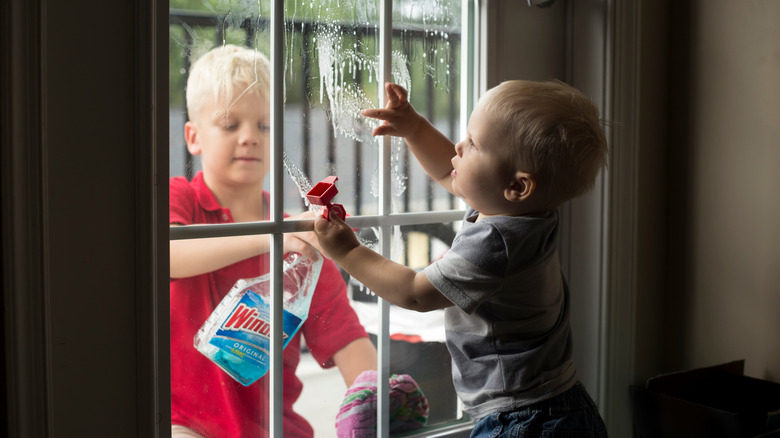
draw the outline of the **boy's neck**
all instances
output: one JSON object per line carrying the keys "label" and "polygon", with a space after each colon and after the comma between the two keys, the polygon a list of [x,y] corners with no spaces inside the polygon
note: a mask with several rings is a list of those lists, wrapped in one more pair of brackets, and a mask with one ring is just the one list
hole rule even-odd
{"label": "boy's neck", "polygon": [[266,205],[261,201],[258,206],[249,206],[245,204],[241,204],[230,208],[231,214],[233,216],[234,222],[254,222],[267,220]]}
{"label": "boy's neck", "polygon": [[502,214],[484,214],[480,212],[475,221],[476,223],[482,219],[490,217],[541,217],[547,215],[552,209],[547,209],[545,210],[537,210],[533,211],[512,213]]}
{"label": "boy's neck", "polygon": [[487,213],[480,211],[476,221],[489,217],[538,217],[547,215],[552,210],[556,208],[537,201],[534,197],[523,201],[515,202],[507,202],[501,210],[490,213]]}
{"label": "boy's neck", "polygon": [[266,220],[267,216],[267,206],[263,194],[262,187],[243,187],[239,189],[222,188],[211,188],[221,207],[229,209],[235,223],[236,222],[253,222]]}

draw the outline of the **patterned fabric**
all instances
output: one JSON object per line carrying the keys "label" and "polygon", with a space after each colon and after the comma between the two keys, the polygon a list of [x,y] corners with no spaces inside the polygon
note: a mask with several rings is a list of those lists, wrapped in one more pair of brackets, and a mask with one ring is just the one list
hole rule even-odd
{"label": "patterned fabric", "polygon": [[[376,436],[377,428],[377,372],[372,370],[361,373],[347,391],[336,418],[336,429],[338,438],[372,438]],[[394,374],[390,378],[390,433],[393,434],[411,431],[423,427],[427,422],[429,409],[427,399],[411,376]]]}

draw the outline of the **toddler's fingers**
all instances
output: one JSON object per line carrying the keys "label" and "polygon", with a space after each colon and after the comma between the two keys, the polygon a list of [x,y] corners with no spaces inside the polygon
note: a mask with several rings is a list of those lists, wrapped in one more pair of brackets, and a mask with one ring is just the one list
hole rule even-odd
{"label": "toddler's fingers", "polygon": [[333,208],[329,212],[329,217],[331,222],[337,227],[346,226],[346,224],[336,212]]}
{"label": "toddler's fingers", "polygon": [[315,233],[318,237],[327,231],[327,229],[329,226],[329,221],[321,216],[318,216],[314,223],[314,231]]}
{"label": "toddler's fingers", "polygon": [[365,109],[361,111],[361,115],[372,118],[383,120],[383,116],[384,110],[378,109]]}
{"label": "toddler's fingers", "polygon": [[392,83],[387,83],[386,88],[389,102],[396,104],[401,103],[406,103],[408,96],[407,90],[399,85]]}
{"label": "toddler's fingers", "polygon": [[396,132],[391,126],[387,125],[380,125],[372,130],[372,136],[392,135]]}
{"label": "toddler's fingers", "polygon": [[385,86],[387,98],[387,102],[386,107],[391,108],[397,107],[400,103],[399,96],[397,92],[393,86],[393,84],[388,82]]}

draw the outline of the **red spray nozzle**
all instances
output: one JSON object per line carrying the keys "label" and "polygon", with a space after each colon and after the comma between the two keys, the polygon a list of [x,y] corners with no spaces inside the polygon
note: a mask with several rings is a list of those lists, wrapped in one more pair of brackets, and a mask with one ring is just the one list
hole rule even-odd
{"label": "red spray nozzle", "polygon": [[324,206],[322,217],[328,219],[330,210],[333,210],[343,221],[346,216],[346,212],[341,204],[331,204],[331,201],[338,192],[335,183],[338,177],[334,176],[329,176],[318,183],[307,193],[306,198],[311,204]]}
{"label": "red spray nozzle", "polygon": [[338,179],[336,176],[329,176],[318,183],[307,193],[306,197],[311,204],[318,205],[327,206],[333,198],[338,192],[334,182]]}

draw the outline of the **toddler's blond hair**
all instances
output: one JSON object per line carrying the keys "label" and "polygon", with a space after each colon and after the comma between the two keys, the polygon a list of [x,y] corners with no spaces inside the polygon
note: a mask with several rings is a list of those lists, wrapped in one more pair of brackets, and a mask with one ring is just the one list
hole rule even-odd
{"label": "toddler's blond hair", "polygon": [[507,147],[503,148],[509,172],[522,171],[532,174],[537,182],[537,189],[547,207],[554,208],[566,201],[585,193],[593,187],[597,174],[607,161],[607,145],[596,105],[576,89],[560,81],[540,82],[514,80],[504,82],[488,91],[477,103],[496,125],[500,137]]}

